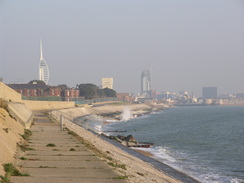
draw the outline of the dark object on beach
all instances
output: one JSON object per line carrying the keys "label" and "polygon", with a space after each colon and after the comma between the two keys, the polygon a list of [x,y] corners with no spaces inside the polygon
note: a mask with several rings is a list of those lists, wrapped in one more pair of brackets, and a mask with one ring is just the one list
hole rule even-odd
{"label": "dark object on beach", "polygon": [[126,142],[129,142],[137,144],[137,142],[135,138],[131,135],[128,135],[125,139]]}
{"label": "dark object on beach", "polygon": [[125,136],[117,135],[119,136],[105,136],[111,139],[115,140],[119,142],[123,145],[129,147],[136,147],[140,148],[138,147],[148,148],[154,145],[153,143],[141,142],[137,142],[135,138],[131,135]]}
{"label": "dark object on beach", "polygon": [[114,130],[116,131],[112,130],[114,131],[102,131],[105,132],[128,132],[125,130]]}
{"label": "dark object on beach", "polygon": [[151,143],[145,142],[141,142],[135,145],[130,145],[127,147],[135,147],[140,148],[141,147],[145,148],[149,148],[153,146],[155,144]]}

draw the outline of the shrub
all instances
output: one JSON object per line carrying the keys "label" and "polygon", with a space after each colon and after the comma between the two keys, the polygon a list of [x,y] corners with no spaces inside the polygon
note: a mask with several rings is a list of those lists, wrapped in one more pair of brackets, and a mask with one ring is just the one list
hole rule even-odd
{"label": "shrub", "polygon": [[50,143],[45,146],[49,147],[55,147],[57,145]]}

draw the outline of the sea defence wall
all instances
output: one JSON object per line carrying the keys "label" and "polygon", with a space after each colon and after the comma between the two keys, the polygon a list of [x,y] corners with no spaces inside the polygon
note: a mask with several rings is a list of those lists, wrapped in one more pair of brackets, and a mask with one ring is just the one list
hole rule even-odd
{"label": "sea defence wall", "polygon": [[33,113],[28,107],[27,108],[25,104],[21,103],[12,102],[8,102],[8,108],[7,106],[9,114],[22,124],[25,128],[25,129],[29,129],[33,120]]}
{"label": "sea defence wall", "polygon": [[75,107],[75,103],[73,102],[67,102],[63,101],[65,102],[59,101],[34,101],[26,100],[22,100],[22,104],[23,103],[30,109],[34,111],[41,110],[53,110],[58,109],[73,108]]}
{"label": "sea defence wall", "polygon": [[0,98],[6,101],[22,102],[20,101],[22,101],[21,96],[22,95],[16,92],[16,91],[4,84],[5,83],[0,82]]}
{"label": "sea defence wall", "polygon": [[24,127],[28,129],[30,126],[33,120],[33,112],[31,111],[40,110],[51,110],[58,109],[71,108],[75,107],[75,103],[73,102],[50,101],[34,101],[22,100],[21,98],[21,94],[17,93],[16,91],[4,84],[4,83],[0,82],[0,99],[7,102],[7,108],[6,108],[10,114],[12,116],[21,123]]}
{"label": "sea defence wall", "polygon": [[21,94],[17,93],[16,91],[4,84],[5,83],[0,82],[0,97],[1,101],[5,101],[6,102],[1,102],[0,108],[2,104],[5,103],[5,108],[9,113],[9,114],[22,124],[25,127],[23,128],[29,129],[31,124],[33,120],[33,114],[31,110],[24,104],[22,103]]}
{"label": "sea defence wall", "polygon": [[3,167],[2,164],[4,164],[15,161],[14,160],[14,156],[16,153],[16,147],[17,149],[16,143],[20,142],[22,139],[23,138],[19,135],[22,134],[24,134],[24,126],[13,118],[9,114],[6,110],[0,107],[0,175],[4,176],[5,172]]}

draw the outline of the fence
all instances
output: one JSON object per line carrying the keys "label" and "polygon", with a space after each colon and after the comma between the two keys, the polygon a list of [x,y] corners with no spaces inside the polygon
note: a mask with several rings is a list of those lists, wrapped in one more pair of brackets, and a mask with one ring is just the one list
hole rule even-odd
{"label": "fence", "polygon": [[75,101],[75,104],[79,105],[82,104],[97,103],[101,102],[114,101],[121,101],[117,98],[95,98],[97,99],[87,100]]}
{"label": "fence", "polygon": [[75,102],[76,105],[79,105],[93,103],[105,102],[112,101],[122,101],[117,98],[107,97],[109,98],[98,98],[89,100],[85,100],[84,97],[68,97],[52,96],[22,96],[22,100],[40,101],[71,101]]}
{"label": "fence", "polygon": [[26,100],[39,101],[62,101],[62,98],[58,96],[22,96],[22,100]]}

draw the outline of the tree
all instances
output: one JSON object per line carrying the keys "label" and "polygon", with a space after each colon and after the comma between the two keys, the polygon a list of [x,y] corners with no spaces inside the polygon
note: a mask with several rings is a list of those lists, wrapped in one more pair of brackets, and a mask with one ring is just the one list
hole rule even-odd
{"label": "tree", "polygon": [[59,85],[58,86],[58,87],[63,89],[67,89],[69,87],[65,84],[61,84]]}
{"label": "tree", "polygon": [[116,91],[113,90],[108,88],[100,89],[96,85],[89,83],[87,84],[80,84],[79,86],[79,90],[80,96],[85,97],[85,99],[90,99],[106,97],[116,97]]}
{"label": "tree", "polygon": [[103,88],[105,89],[102,89],[105,95],[105,97],[116,97],[116,91],[112,89],[107,88]]}
{"label": "tree", "polygon": [[105,96],[105,91],[103,89],[99,89],[98,92],[98,96],[101,98]]}
{"label": "tree", "polygon": [[39,84],[46,85],[46,83],[44,81],[40,80],[32,80],[27,84]]}
{"label": "tree", "polygon": [[79,90],[80,96],[86,97],[84,98],[86,99],[92,99],[98,96],[98,92],[99,88],[95,85],[90,83],[86,84],[80,84],[79,86]]}

